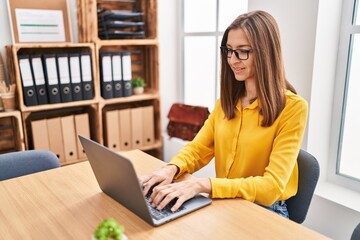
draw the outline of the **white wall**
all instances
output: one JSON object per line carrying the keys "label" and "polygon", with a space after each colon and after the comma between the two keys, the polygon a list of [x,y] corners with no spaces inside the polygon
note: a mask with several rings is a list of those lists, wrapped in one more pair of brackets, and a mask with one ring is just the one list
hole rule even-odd
{"label": "white wall", "polygon": [[159,45],[160,85],[161,107],[162,118],[161,116],[162,127],[165,131],[168,122],[167,118],[167,114],[169,111],[172,103],[180,101],[180,92],[177,90],[180,89],[180,82],[178,65],[179,65],[178,59],[180,48],[180,41],[177,34],[179,30],[179,24],[177,20],[180,15],[179,1],[158,0],[158,35]]}
{"label": "white wall", "polygon": [[[326,173],[331,123],[332,96],[335,77],[336,52],[338,41],[337,31],[340,18],[341,0],[314,0],[292,1],[274,0],[270,1],[262,0],[249,0],[249,10],[255,10],[259,9],[267,11],[275,17],[279,25],[282,38],[287,78],[296,88],[301,95],[309,102],[310,111],[309,116],[309,122],[303,146],[318,158],[322,170],[321,175],[322,181],[326,181]],[[318,193],[314,197],[304,225],[333,239],[342,240],[350,239],[351,234],[356,225],[360,220],[360,213],[354,210],[323,197]],[[176,58],[170,55],[161,55],[160,79],[162,99],[163,129],[165,129],[167,121],[165,115],[168,111],[172,99],[178,100],[177,90],[178,86],[176,80],[178,75],[170,65],[177,65]],[[167,29],[177,28],[177,14],[172,15],[168,14],[168,9],[173,10],[170,5],[177,7],[177,1],[159,0],[159,20],[163,14],[167,16]],[[159,40],[163,53],[174,49],[165,49],[161,42],[166,42],[168,35],[160,22],[159,29]],[[170,153],[165,149],[165,156],[170,156],[176,152]],[[173,47],[178,48],[177,43],[173,43]],[[160,6],[167,6],[166,10]],[[339,195],[335,190],[334,195]],[[167,89],[162,88],[166,85]],[[167,76],[164,80],[163,76]]]}
{"label": "white wall", "polygon": [[[319,159],[321,170],[321,177],[306,220],[303,224],[334,239],[343,240],[349,239],[354,228],[360,220],[360,213],[346,205],[356,207],[358,201],[352,201],[348,198],[359,199],[359,193],[351,193],[344,189],[333,187],[327,181],[327,173],[331,127],[333,98],[338,40],[338,36],[341,13],[341,0],[328,1],[324,0],[287,1],[275,0],[271,1],[251,0],[249,4],[249,10],[262,9],[268,11],[277,19],[281,30],[284,49],[285,61],[288,79],[295,85],[301,95],[308,100],[310,108],[305,148]],[[340,201],[346,203],[350,202],[350,204],[339,204]]]}
{"label": "white wall", "polygon": [[[5,0],[1,0],[0,3],[0,53],[3,60],[4,61],[4,65],[7,66],[6,61],[5,46],[11,44],[11,37],[10,26],[7,8],[7,4]],[[6,67],[5,69],[6,74],[6,78],[8,81],[8,72]]]}
{"label": "white wall", "polygon": [[[310,111],[308,133],[304,142],[304,146],[319,159],[322,169],[326,168],[327,155],[330,135],[332,98],[333,84],[335,80],[335,73],[337,38],[336,34],[339,20],[339,12],[341,8],[341,0],[315,0],[291,1],[275,0],[270,1],[264,0],[249,0],[249,10],[261,9],[268,11],[277,19],[281,31],[287,76],[297,89],[310,103]],[[180,13],[179,1],[158,0],[158,34],[160,46],[160,92],[161,96],[162,128],[166,128],[167,120],[166,116],[172,103],[180,100],[178,63],[179,45],[177,33],[179,28],[178,18]],[[351,232],[360,220],[360,213],[329,200],[317,193],[314,198],[304,225],[332,238],[337,240],[350,239]],[[0,1],[0,51],[3,58],[5,58],[4,45],[11,44],[11,40],[6,1]],[[326,176],[322,173],[322,181],[326,181]]]}
{"label": "white wall", "polygon": [[[309,103],[311,99],[311,87],[315,41],[317,13],[318,8],[317,7],[318,1],[309,0],[299,1],[288,1],[276,0],[272,1],[254,0],[249,0],[249,11],[258,10],[264,10],[272,14],[278,23],[282,40],[283,52],[287,79],[294,85],[300,95],[304,97]],[[307,141],[307,129],[305,135],[303,142],[303,145],[306,149]]]}

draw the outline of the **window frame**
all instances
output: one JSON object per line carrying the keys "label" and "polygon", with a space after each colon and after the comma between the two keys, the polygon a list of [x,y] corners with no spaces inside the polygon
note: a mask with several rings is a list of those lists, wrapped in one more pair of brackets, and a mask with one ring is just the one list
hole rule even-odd
{"label": "window frame", "polygon": [[[339,173],[341,158],[340,160],[342,138],[344,122],[344,115],[346,112],[342,110],[345,108],[347,94],[347,90],[349,74],[349,63],[352,49],[351,46],[351,34],[355,33],[360,34],[360,25],[353,26],[354,14],[357,8],[357,4],[360,4],[360,0],[344,0],[343,3],[341,17],[341,22],[339,36],[339,45],[337,57],[337,67],[336,71],[333,104],[332,123],[329,153],[329,164],[327,170],[327,176],[329,181],[346,188],[360,192],[360,179],[358,179]],[[358,12],[356,17],[360,18],[360,13]]]}
{"label": "window frame", "polygon": [[[185,0],[181,0],[181,17],[180,21],[181,25],[180,30],[180,35],[181,49],[180,54],[181,64],[180,68],[181,76],[180,75],[181,82],[181,86],[179,90],[181,100],[186,104],[187,102],[185,98],[185,62],[184,64],[185,58],[185,37],[216,37],[215,42],[216,46],[220,46],[219,37],[223,36],[224,31],[218,31],[219,25],[219,1],[221,0],[216,0],[216,32],[184,32],[185,24],[185,9],[184,5]],[[219,49],[215,47],[213,51],[216,51],[215,67],[214,71],[215,77],[215,99],[213,99],[212,105],[215,106],[215,103],[218,97],[218,89],[220,85],[217,83],[219,76],[218,70],[219,65],[219,61],[220,61],[218,53]]]}
{"label": "window frame", "polygon": [[[214,52],[216,57],[214,64],[215,67],[213,72],[215,81],[214,84],[214,97],[213,102],[208,104],[209,110],[212,110],[212,107],[214,107],[216,102],[220,97],[220,48],[222,37],[226,29],[219,30],[220,21],[219,17],[220,17],[220,0],[216,0],[216,21],[215,28],[216,28],[214,32],[185,32],[185,12],[184,14],[185,8],[185,0],[181,0],[179,4],[181,9],[179,38],[180,38],[180,55],[179,53],[180,60],[179,73],[180,71],[179,78],[181,83],[179,85],[179,95],[180,99],[184,104],[188,103],[185,97],[186,82],[185,81],[185,48],[184,50],[185,44],[185,37],[215,37],[215,44]],[[247,3],[246,7],[248,10],[249,3],[248,5],[249,0],[243,0]]]}

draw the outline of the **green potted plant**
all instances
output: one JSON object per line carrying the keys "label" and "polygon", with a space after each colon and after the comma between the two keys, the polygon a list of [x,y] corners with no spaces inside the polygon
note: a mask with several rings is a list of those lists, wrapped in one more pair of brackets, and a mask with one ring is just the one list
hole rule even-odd
{"label": "green potted plant", "polygon": [[144,92],[144,88],[146,85],[145,80],[143,78],[139,77],[135,78],[134,77],[131,81],[133,92],[134,94],[139,95],[137,94],[142,94]]}
{"label": "green potted plant", "polygon": [[118,224],[118,223],[115,219],[111,218],[107,218],[100,223],[97,228],[94,232],[92,238],[94,240],[127,240],[127,238],[124,233],[124,228],[123,226]]}

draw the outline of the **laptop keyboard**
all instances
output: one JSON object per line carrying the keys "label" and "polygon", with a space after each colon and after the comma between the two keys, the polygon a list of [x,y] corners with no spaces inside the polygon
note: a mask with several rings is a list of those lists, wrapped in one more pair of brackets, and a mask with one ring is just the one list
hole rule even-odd
{"label": "laptop keyboard", "polygon": [[158,210],[158,209],[152,207],[150,202],[149,201],[150,195],[151,197],[153,187],[155,187],[154,185],[149,191],[145,197],[146,201],[147,204],[153,217],[157,220],[159,220],[165,217],[169,216],[173,214],[181,211],[185,209],[187,209],[186,208],[182,206],[177,210],[174,212],[171,211],[172,206],[176,203],[177,199],[177,198],[174,199],[167,204],[162,210]]}

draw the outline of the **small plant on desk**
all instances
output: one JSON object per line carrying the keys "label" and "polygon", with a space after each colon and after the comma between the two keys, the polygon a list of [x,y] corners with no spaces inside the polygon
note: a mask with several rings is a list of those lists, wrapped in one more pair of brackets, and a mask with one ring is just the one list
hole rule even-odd
{"label": "small plant on desk", "polygon": [[109,218],[104,220],[99,224],[97,228],[93,234],[93,239],[98,240],[126,240],[127,238],[124,234],[124,228],[123,226],[118,224],[116,220],[112,218]]}

